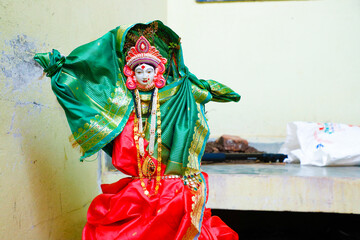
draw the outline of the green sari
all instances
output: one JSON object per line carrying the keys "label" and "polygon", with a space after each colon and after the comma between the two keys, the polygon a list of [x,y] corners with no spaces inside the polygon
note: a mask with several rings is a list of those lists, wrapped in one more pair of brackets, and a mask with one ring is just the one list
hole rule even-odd
{"label": "green sari", "polygon": [[[180,39],[172,30],[159,21],[155,21],[147,24],[136,24],[129,27],[123,26],[117,27],[98,39],[75,49],[66,57],[61,56],[57,50],[47,53],[37,53],[34,59],[40,64],[51,79],[52,88],[60,104],[64,110],[72,132],[70,139],[74,147],[79,147],[82,153],[81,161],[102,149],[111,156],[113,141],[122,131],[134,109],[134,102],[131,92],[125,85],[126,78],[122,71],[125,64],[125,58],[131,42],[140,35],[145,35],[152,45],[156,47],[162,56],[168,59],[164,76],[167,81],[166,86],[159,91],[162,137],[162,161],[167,166],[164,174],[180,174],[200,170],[200,163],[209,135],[209,128],[205,117],[204,104],[210,101],[224,102],[240,100],[240,96],[229,88],[213,80],[200,80],[188,70],[183,61]],[[142,108],[145,113],[151,97],[151,92],[141,92]],[[148,140],[149,131],[146,135]],[[156,151],[154,157],[158,156]]]}

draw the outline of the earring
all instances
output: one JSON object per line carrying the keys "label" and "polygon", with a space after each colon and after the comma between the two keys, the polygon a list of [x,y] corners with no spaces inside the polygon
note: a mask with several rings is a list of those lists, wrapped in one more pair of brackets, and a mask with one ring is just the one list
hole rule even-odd
{"label": "earring", "polygon": [[154,78],[154,83],[157,88],[161,88],[164,87],[166,82],[165,81],[164,77],[161,75],[156,75]]}
{"label": "earring", "polygon": [[129,76],[127,79],[126,84],[127,88],[131,90],[135,89],[137,85],[136,80],[134,76]]}

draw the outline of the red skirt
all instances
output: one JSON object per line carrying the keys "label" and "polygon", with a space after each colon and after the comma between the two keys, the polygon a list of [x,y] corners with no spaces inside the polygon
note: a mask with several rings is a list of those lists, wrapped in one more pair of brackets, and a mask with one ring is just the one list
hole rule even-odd
{"label": "red skirt", "polygon": [[[239,235],[231,229],[219,218],[211,215],[210,209],[205,209],[205,204],[207,200],[207,175],[204,173],[200,174],[204,180],[200,188],[196,191],[184,184],[182,178],[162,178],[158,194],[151,197],[146,196],[137,176],[136,147],[133,140],[133,116],[131,116],[123,131],[114,141],[113,160],[114,166],[124,173],[134,176],[122,179],[115,183],[102,185],[102,189],[103,193],[96,197],[92,202],[89,208],[87,216],[87,222],[84,228],[82,239],[87,240],[176,240],[188,239],[209,240],[237,240]],[[154,189],[156,181],[148,179],[143,179],[148,189]]]}

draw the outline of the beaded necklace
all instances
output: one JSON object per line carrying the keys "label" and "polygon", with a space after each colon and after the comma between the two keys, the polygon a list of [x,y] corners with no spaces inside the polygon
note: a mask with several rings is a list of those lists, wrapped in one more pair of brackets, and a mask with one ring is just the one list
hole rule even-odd
{"label": "beaded necklace", "polygon": [[[149,107],[148,114],[151,108],[151,115],[149,149],[148,155],[144,160],[145,151],[144,146],[144,142],[147,119],[146,118],[145,127],[143,127],[141,107],[141,102],[140,95],[138,89],[134,89],[135,95],[135,103],[136,115],[134,121],[134,138],[137,150],[137,160],[140,182],[146,196],[150,197],[156,195],[159,189],[161,178],[161,117],[159,100],[158,93],[158,88],[155,88],[152,97]],[[150,179],[155,172],[156,170],[156,182],[154,190],[151,194],[149,190],[148,190],[145,184],[144,180],[144,176]],[[157,167],[151,158],[154,152],[155,136],[156,129],[157,127],[158,140],[157,138],[158,146]],[[147,118],[150,116],[147,114]]]}

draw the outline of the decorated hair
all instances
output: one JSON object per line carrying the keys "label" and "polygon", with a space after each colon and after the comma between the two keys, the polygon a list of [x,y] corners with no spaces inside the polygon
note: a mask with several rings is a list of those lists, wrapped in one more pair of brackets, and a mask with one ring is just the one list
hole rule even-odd
{"label": "decorated hair", "polygon": [[148,40],[143,36],[141,36],[136,43],[135,46],[130,49],[126,57],[126,64],[124,67],[124,73],[127,78],[126,85],[128,89],[132,90],[137,87],[137,83],[134,70],[139,64],[147,64],[155,67],[155,75],[153,81],[157,88],[161,88],[165,86],[166,82],[162,74],[165,72],[165,66],[167,59],[162,57],[158,50],[153,46],[151,46]]}

